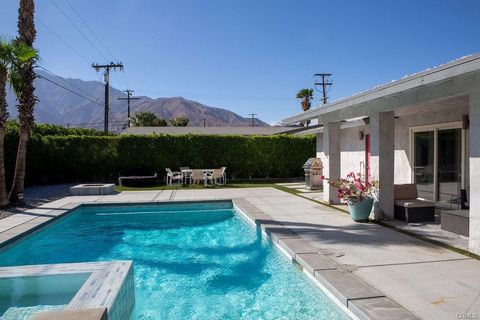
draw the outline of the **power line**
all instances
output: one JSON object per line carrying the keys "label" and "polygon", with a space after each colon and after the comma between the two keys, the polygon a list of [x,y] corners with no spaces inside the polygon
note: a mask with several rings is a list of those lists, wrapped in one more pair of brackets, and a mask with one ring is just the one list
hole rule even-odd
{"label": "power line", "polygon": [[255,116],[259,115],[255,113],[252,113],[248,115],[251,116],[252,122],[251,126],[254,127],[255,125]]}
{"label": "power line", "polygon": [[72,87],[78,90],[96,100],[103,105],[104,102],[102,101],[97,97],[93,95],[79,87],[69,82],[63,78],[57,75],[43,66],[38,65],[36,66],[44,70],[50,74],[57,77],[62,81]]}
{"label": "power line", "polygon": [[106,51],[113,59],[113,60],[117,60],[108,48],[101,40],[96,34],[85,21],[75,8],[74,8],[68,0],[64,0],[67,4],[79,19],[86,28],[93,36],[102,46]]}
{"label": "power line", "polygon": [[89,61],[72,46],[65,40],[54,31],[44,22],[38,17],[35,18],[51,33],[61,41],[75,53],[83,60],[88,64],[90,63]]}
{"label": "power line", "polygon": [[325,73],[319,73],[314,75],[314,78],[321,78],[321,83],[316,80],[314,80],[314,86],[317,91],[321,91],[317,89],[317,86],[321,85],[321,89],[323,100],[323,105],[327,104],[327,93],[330,89],[333,83],[334,82],[328,78],[333,74]]}
{"label": "power line", "polygon": [[56,82],[41,75],[37,74],[37,77],[45,80],[64,89],[65,90],[70,92],[87,100],[98,105],[102,106],[102,104],[97,101],[95,101],[68,88]]}
{"label": "power line", "polygon": [[54,0],[52,0],[52,2],[54,5],[60,12],[74,27],[90,45],[106,60],[108,60],[108,59],[88,37],[84,34],[81,30],[73,21],[58,5]]}
{"label": "power line", "polygon": [[101,69],[105,70],[104,71],[105,91],[105,100],[104,98],[105,103],[104,122],[104,129],[105,133],[108,133],[108,124],[109,124],[108,120],[110,112],[109,111],[109,79],[110,71],[112,68],[114,72],[118,67],[118,69],[123,70],[123,65],[120,61],[120,63],[115,63],[111,62],[111,63],[103,65],[96,64],[92,64],[92,66],[97,72]]}
{"label": "power line", "polygon": [[132,90],[131,90],[128,89],[123,91],[127,94],[127,97],[118,97],[118,100],[127,100],[127,117],[128,121],[127,126],[130,127],[131,120],[130,111],[130,104],[131,100],[137,100],[141,98],[137,97],[134,97],[132,96],[134,91]]}
{"label": "power line", "polygon": [[[96,33],[83,18],[70,2],[69,0],[64,0],[65,2],[70,8],[85,27],[98,43],[101,45],[114,61],[118,61],[118,60],[108,48],[98,35]],[[128,83],[125,70],[122,70],[122,76],[127,88],[129,87],[129,83]]]}

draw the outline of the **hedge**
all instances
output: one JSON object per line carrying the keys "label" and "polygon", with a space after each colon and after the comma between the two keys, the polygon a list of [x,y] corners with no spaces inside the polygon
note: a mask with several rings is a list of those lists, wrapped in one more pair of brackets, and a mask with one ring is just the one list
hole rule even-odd
{"label": "hedge", "polygon": [[[141,175],[157,173],[163,177],[167,166],[177,171],[180,166],[188,166],[192,168],[212,168],[226,166],[229,178],[285,178],[301,176],[303,172],[302,165],[310,157],[315,156],[315,136],[298,137],[289,135],[261,136],[248,136],[160,135],[72,136],[36,136],[31,137],[28,150],[26,179],[29,184],[89,181],[115,181],[119,175]],[[9,178],[13,169],[17,135],[7,135],[6,144],[7,171]]]}

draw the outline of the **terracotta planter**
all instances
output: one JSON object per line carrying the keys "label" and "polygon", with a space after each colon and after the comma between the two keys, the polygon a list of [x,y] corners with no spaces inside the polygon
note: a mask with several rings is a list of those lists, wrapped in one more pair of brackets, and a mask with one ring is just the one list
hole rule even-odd
{"label": "terracotta planter", "polygon": [[353,220],[357,222],[368,221],[369,216],[371,212],[374,200],[373,198],[366,198],[360,201],[349,201],[348,203],[348,207],[350,215]]}

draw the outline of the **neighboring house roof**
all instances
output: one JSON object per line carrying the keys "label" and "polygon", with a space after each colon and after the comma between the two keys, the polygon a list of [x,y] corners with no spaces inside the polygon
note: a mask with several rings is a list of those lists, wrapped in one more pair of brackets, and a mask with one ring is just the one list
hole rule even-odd
{"label": "neighboring house roof", "polygon": [[325,114],[356,105],[360,105],[374,100],[381,99],[416,88],[425,87],[429,85],[474,72],[480,71],[480,53],[476,53],[433,68],[430,68],[424,71],[403,77],[403,78],[386,84],[377,86],[371,89],[351,96],[346,98],[313,108],[305,112],[288,117],[283,120],[284,125],[289,125],[311,119],[315,119]]}
{"label": "neighboring house roof", "polygon": [[272,135],[286,133],[292,133],[298,130],[300,127],[282,127],[278,126],[266,127],[188,127],[129,127],[126,132],[130,134],[140,135],[151,134],[158,134],[181,135],[187,134],[210,135]]}

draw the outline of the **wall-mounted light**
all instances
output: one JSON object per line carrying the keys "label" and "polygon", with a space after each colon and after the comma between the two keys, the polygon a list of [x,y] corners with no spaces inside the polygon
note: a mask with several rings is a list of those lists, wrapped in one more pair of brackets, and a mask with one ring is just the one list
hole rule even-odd
{"label": "wall-mounted light", "polygon": [[362,140],[364,139],[365,135],[364,130],[360,130],[359,133],[359,139]]}

